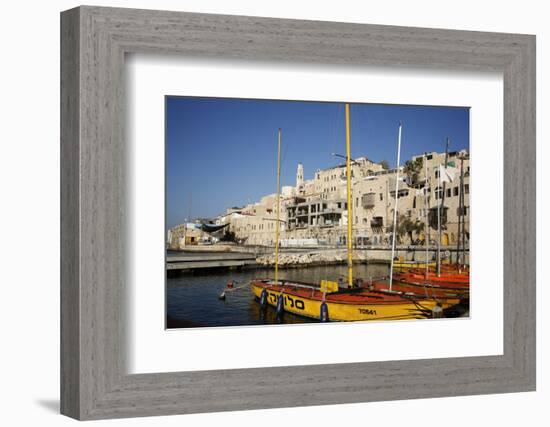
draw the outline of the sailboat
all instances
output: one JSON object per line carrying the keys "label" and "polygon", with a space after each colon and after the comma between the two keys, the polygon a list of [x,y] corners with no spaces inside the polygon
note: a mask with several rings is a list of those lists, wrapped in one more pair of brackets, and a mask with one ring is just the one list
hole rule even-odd
{"label": "sailboat", "polygon": [[[278,140],[277,181],[275,247],[275,278],[251,280],[252,292],[259,302],[262,310],[269,306],[276,307],[278,316],[288,312],[301,316],[318,319],[323,322],[329,321],[354,321],[416,319],[432,317],[435,307],[441,308],[441,302],[432,296],[420,297],[393,289],[375,290],[375,283],[369,287],[357,285],[359,281],[353,281],[352,242],[352,217],[350,134],[350,105],[345,103],[347,202],[348,217],[347,226],[348,282],[346,289],[341,289],[337,282],[322,280],[320,285],[283,280],[278,277],[279,229],[280,215],[280,160],[281,132],[279,128]],[[401,125],[399,131],[399,144],[401,139]]]}
{"label": "sailboat", "polygon": [[[442,288],[426,282],[431,264],[429,260],[428,246],[426,244],[425,259],[424,263],[412,261],[411,263],[418,263],[413,268],[409,267],[405,272],[394,274],[396,265],[402,268],[404,263],[396,259],[395,254],[395,249],[397,242],[397,235],[398,195],[400,178],[400,161],[402,124],[400,122],[397,152],[397,165],[395,175],[395,193],[396,197],[393,212],[393,221],[392,244],[389,283],[379,281],[369,284],[369,288],[385,293],[392,294],[396,293],[416,298],[430,297],[438,300],[443,307],[458,304],[464,297],[464,290],[462,287],[454,288]],[[411,272],[422,272],[425,274],[419,278]],[[428,224],[427,209],[426,210],[425,224],[426,230]],[[427,193],[427,180],[423,190],[425,196]],[[424,163],[426,170],[426,177],[428,176],[426,162],[424,158]],[[425,208],[426,206],[426,196],[425,199]]]}
{"label": "sailboat", "polygon": [[[470,282],[469,273],[469,268],[458,263],[455,265],[442,263],[440,253],[441,231],[441,225],[439,213],[444,201],[445,187],[443,182],[442,199],[438,206],[438,234],[439,238],[436,264],[433,270],[427,266],[425,269],[417,268],[411,268],[393,275],[393,279],[399,282],[407,285],[427,287],[451,294],[458,293],[463,300],[469,298],[469,286]],[[459,211],[462,215],[463,197],[463,161],[462,159],[461,170],[461,181],[459,189],[460,193],[460,202]],[[439,181],[439,187],[441,188],[442,171],[440,166],[438,175]],[[424,158],[425,168],[426,184],[428,179],[426,156]],[[447,164],[447,155],[449,139],[447,139],[446,153],[445,158],[445,169]],[[459,245],[464,238],[459,231]],[[428,248],[426,245],[426,264],[428,261]],[[426,196],[426,185],[425,183],[424,193]],[[426,228],[428,225],[427,216],[426,218]],[[461,217],[458,224],[463,222]]]}

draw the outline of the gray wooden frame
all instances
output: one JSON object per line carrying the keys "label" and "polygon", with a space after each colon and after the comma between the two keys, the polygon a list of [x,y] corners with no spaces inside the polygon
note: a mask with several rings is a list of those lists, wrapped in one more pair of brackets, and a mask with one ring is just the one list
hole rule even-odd
{"label": "gray wooden frame", "polygon": [[[93,419],[205,412],[510,392],[535,390],[535,36],[475,32],[156,11],[89,7],[84,6],[61,13],[61,413],[79,419]],[[129,52],[169,53],[187,56],[256,59],[356,66],[365,64],[426,67],[455,70],[490,70],[504,73],[504,355],[498,356],[455,358],[190,372],[127,375],[125,368],[125,285],[126,281],[125,240],[125,111],[124,57]]]}

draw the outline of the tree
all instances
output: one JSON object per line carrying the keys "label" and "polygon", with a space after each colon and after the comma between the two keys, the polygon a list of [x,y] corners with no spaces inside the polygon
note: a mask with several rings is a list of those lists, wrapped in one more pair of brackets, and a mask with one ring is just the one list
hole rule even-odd
{"label": "tree", "polygon": [[381,163],[380,164],[384,170],[389,170],[389,162],[387,160],[383,160],[379,162]]}
{"label": "tree", "polygon": [[407,176],[407,181],[409,185],[414,186],[418,184],[418,180],[420,172],[423,166],[423,157],[418,157],[414,160],[408,160],[405,162],[403,171]]}
{"label": "tree", "polygon": [[[397,241],[402,242],[404,236],[408,236],[410,243],[415,243],[414,234],[419,234],[424,231],[425,226],[423,222],[418,219],[414,221],[404,215],[397,214],[397,224],[396,229]],[[389,228],[390,232],[393,232],[393,223]]]}

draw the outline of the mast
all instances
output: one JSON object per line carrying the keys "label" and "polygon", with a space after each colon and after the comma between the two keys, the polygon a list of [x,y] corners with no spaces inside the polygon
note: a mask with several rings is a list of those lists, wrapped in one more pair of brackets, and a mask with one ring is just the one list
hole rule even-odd
{"label": "mast", "polygon": [[397,218],[398,196],[398,187],[399,177],[400,157],[401,141],[402,131],[402,124],[401,121],[399,125],[398,136],[397,163],[396,170],[395,200],[394,210],[393,217],[393,225],[392,246],[390,272],[389,291],[392,292],[393,274],[394,259],[396,240],[396,224]]}
{"label": "mast", "polygon": [[275,254],[275,283],[278,284],[278,270],[279,234],[279,230],[280,208],[280,159],[281,137],[281,130],[279,127],[278,132],[277,169],[277,186],[276,209],[276,225]]}
{"label": "mast", "polygon": [[[442,192],[440,198],[440,202],[438,206],[438,240],[437,263],[437,274],[440,278],[441,270],[441,211],[444,207],[445,194],[446,190],[446,180],[442,185],[441,174],[441,170],[438,171],[439,181],[439,187]],[[444,169],[447,170],[448,155],[448,151],[450,140],[447,136],[446,141],[445,157],[444,164]]]}
{"label": "mast", "polygon": [[[457,266],[459,273],[461,270],[460,255],[461,247],[461,243],[464,245],[462,241],[462,236],[464,233],[463,219],[464,217],[464,205],[463,182],[464,176],[463,171],[463,167],[464,157],[462,154],[461,159],[460,181],[459,186],[459,209],[458,228],[457,251]],[[462,258],[462,263],[466,263],[463,257]]]}
{"label": "mast", "polygon": [[348,103],[345,104],[346,142],[346,164],[347,186],[347,211],[348,215],[347,228],[347,241],[348,263],[348,288],[353,288],[353,273],[352,250],[352,208],[351,185],[351,164],[350,141],[350,107]]}
{"label": "mast", "polygon": [[424,152],[424,158],[425,180],[423,192],[424,199],[425,221],[425,231],[424,229],[425,245],[425,279],[428,280],[429,270],[428,266],[429,260],[429,251],[428,247],[429,243],[428,236],[428,226],[429,228],[428,219],[428,206],[427,202],[428,192],[427,194],[428,186],[428,175],[427,160],[427,156]]}
{"label": "mast", "polygon": [[[437,253],[437,257],[436,261],[437,265],[437,276],[440,277],[441,257],[441,203],[437,203],[437,216],[438,232]],[[441,169],[438,165],[438,188],[437,192],[443,192],[442,188],[441,177]],[[441,193],[439,193],[441,200]]]}

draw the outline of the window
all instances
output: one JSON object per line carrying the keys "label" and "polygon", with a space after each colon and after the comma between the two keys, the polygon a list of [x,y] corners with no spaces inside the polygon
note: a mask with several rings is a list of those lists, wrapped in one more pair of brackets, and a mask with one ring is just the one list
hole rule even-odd
{"label": "window", "polygon": [[446,191],[446,197],[450,198],[452,193],[450,192],[452,191],[451,188],[448,188]]}
{"label": "window", "polygon": [[460,195],[459,194],[459,187],[457,186],[458,187],[454,187],[453,191],[453,195],[456,196]]}
{"label": "window", "polygon": [[441,187],[436,187],[434,191],[435,197],[435,199],[441,199],[443,195],[443,191]]}
{"label": "window", "polygon": [[358,207],[359,203],[359,198],[356,198],[356,202],[355,206]]}
{"label": "window", "polygon": [[465,194],[469,194],[469,184],[464,184],[464,192]]}

